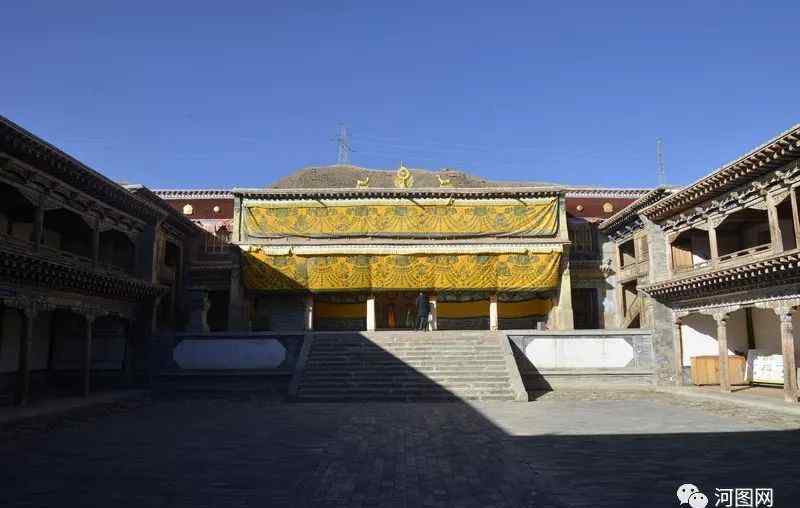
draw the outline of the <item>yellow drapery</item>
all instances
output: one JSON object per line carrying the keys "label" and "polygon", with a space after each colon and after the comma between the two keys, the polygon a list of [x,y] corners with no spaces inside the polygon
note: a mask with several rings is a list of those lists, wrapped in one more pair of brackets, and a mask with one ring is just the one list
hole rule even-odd
{"label": "yellow drapery", "polygon": [[256,251],[244,253],[244,282],[249,289],[268,291],[306,290],[321,292],[365,290],[483,290],[526,291],[556,288],[559,281],[559,267],[561,256],[560,252],[517,254],[426,254],[404,255],[339,255],[299,256],[291,254],[275,256]]}
{"label": "yellow drapery", "polygon": [[350,205],[339,203],[324,206],[305,203],[263,203],[247,205],[244,215],[247,232],[252,237],[289,236],[311,237],[410,236],[466,237],[515,235],[532,236],[552,236],[557,232],[558,218],[558,198],[541,198],[539,199],[499,204],[485,203],[476,204],[465,201],[457,201],[434,204],[406,202],[391,204],[364,204]]}

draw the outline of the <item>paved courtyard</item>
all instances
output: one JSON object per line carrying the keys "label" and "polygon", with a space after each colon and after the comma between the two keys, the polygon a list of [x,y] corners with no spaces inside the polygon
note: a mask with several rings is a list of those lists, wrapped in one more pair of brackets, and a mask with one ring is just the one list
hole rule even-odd
{"label": "paved courtyard", "polygon": [[674,492],[681,483],[695,483],[715,505],[714,488],[774,488],[776,506],[797,506],[800,498],[800,419],[712,402],[681,399],[671,394],[623,392],[555,392],[530,403],[444,403],[292,404],[268,393],[195,393],[152,396],[11,425],[0,429],[0,456],[4,465],[0,485],[4,506],[204,507],[277,506],[538,507],[653,507],[679,506]]}

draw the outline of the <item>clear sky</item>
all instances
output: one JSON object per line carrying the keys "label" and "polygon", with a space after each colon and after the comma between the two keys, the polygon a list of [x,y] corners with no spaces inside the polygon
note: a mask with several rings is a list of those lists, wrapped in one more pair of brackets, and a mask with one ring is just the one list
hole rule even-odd
{"label": "clear sky", "polygon": [[678,184],[692,181],[800,121],[799,2],[690,1],[646,2],[507,2],[431,1],[423,2],[271,1],[39,1],[0,3],[0,113],[112,178],[157,188],[263,186],[301,167],[336,162],[336,128],[341,121],[351,130],[352,163],[368,167],[454,167],[495,179],[518,179],[615,186],[655,186],[655,139],[663,138],[668,182]]}

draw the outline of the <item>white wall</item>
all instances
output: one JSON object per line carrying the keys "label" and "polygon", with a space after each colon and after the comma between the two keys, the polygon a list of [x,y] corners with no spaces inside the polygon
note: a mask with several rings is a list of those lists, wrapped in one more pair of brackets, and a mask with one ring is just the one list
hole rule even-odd
{"label": "white wall", "polygon": [[182,369],[271,369],[280,366],[286,358],[286,349],[277,339],[209,339],[197,340],[187,339],[180,342],[173,352],[173,358]]}
{"label": "white wall", "polygon": [[[709,315],[693,314],[682,319],[681,329],[683,344],[683,366],[691,366],[691,356],[719,355],[718,343],[716,336],[716,321]],[[747,350],[747,338],[746,317],[743,309],[730,315],[727,325],[728,351],[732,355],[737,350],[743,352]]]}
{"label": "white wall", "polygon": [[599,338],[571,339],[535,338],[525,349],[526,356],[536,368],[622,368],[627,366],[632,362],[634,357],[632,345],[623,338]]}
{"label": "white wall", "polygon": [[781,353],[782,351],[780,336],[780,323],[776,313],[769,309],[763,309],[753,308],[752,312],[755,343],[757,349],[763,349],[771,353]]}

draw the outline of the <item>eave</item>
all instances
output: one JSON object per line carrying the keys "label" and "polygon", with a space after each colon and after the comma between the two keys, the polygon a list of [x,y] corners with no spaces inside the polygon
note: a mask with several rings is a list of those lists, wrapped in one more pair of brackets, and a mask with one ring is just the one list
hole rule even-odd
{"label": "eave", "polygon": [[627,221],[632,215],[636,214],[644,208],[656,202],[673,191],[664,187],[657,187],[605,220],[599,226],[600,231],[607,231]]}
{"label": "eave", "polygon": [[732,162],[725,165],[672,195],[649,206],[640,212],[653,221],[661,220],[681,212],[700,203],[711,199],[800,157],[800,124],[798,124]]}
{"label": "eave", "polygon": [[149,223],[157,221],[161,215],[153,206],[140,200],[121,186],[62,151],[4,117],[0,115],[0,153],[5,153],[29,166],[43,171],[52,177],[65,183],[108,205]]}
{"label": "eave", "polygon": [[233,189],[233,194],[237,197],[266,200],[273,199],[277,200],[296,199],[346,199],[369,198],[403,198],[407,199],[422,198],[454,198],[458,199],[554,197],[563,195],[564,190],[557,187],[476,188],[444,188],[418,188],[404,189],[386,188],[314,189],[255,189],[237,188]]}
{"label": "eave", "polygon": [[119,300],[132,301],[141,301],[161,294],[166,288],[125,275],[85,269],[65,262],[61,262],[36,255],[26,253],[14,248],[11,242],[3,242],[0,246],[0,280],[9,281],[54,289],[62,289]]}
{"label": "eave", "polygon": [[800,283],[800,250],[795,249],[791,251],[741,265],[718,269],[697,274],[692,274],[678,278],[645,286],[640,288],[651,296],[659,300],[672,301],[699,298],[732,292],[763,287],[790,285]]}

